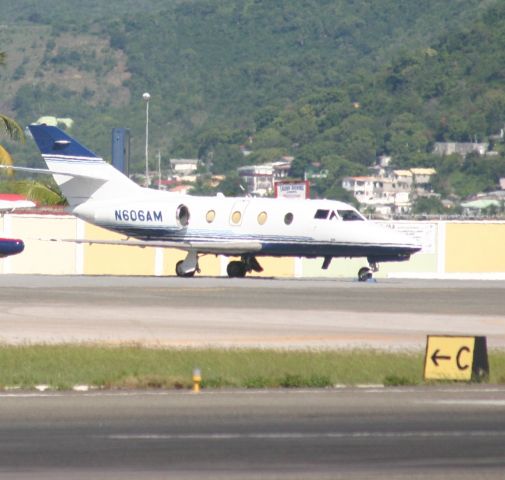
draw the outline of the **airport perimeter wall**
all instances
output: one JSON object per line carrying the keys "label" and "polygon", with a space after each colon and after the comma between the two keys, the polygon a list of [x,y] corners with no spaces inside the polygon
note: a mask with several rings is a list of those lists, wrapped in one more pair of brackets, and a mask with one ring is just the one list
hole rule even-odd
{"label": "airport perimeter wall", "polygon": [[[0,218],[0,229],[6,237],[22,238],[25,243],[24,253],[0,260],[0,273],[28,274],[89,275],[175,275],[175,263],[184,258],[185,253],[174,249],[130,247],[53,241],[47,239],[115,240],[123,237],[84,222],[70,215],[15,214],[11,213]],[[406,222],[383,222],[386,227],[397,229],[415,238],[424,248],[407,262],[381,264],[376,277],[407,278],[501,279],[505,279],[505,222],[436,221]],[[282,258],[265,257],[260,260],[265,271],[260,276],[291,277],[355,277],[359,268],[367,264],[364,259],[334,259],[328,271],[321,270],[322,259]],[[200,259],[201,275],[212,276],[226,276],[227,257],[208,255]]]}

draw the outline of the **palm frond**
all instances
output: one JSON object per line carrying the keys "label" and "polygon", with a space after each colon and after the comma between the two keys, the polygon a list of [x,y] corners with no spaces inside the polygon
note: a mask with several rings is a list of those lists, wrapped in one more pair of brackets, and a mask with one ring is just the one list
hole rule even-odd
{"label": "palm frond", "polygon": [[[5,165],[12,165],[13,161],[11,156],[7,150],[1,145],[0,146],[0,164]],[[0,171],[4,173],[9,176],[13,176],[13,170],[11,169],[1,169]]]}
{"label": "palm frond", "polygon": [[25,136],[23,130],[19,124],[14,120],[0,113],[0,129],[6,133],[8,137],[14,140],[19,140],[24,142]]}
{"label": "palm frond", "polygon": [[59,191],[49,185],[39,182],[31,180],[22,180],[16,183],[16,192],[25,196],[30,200],[41,205],[64,205],[66,201]]}

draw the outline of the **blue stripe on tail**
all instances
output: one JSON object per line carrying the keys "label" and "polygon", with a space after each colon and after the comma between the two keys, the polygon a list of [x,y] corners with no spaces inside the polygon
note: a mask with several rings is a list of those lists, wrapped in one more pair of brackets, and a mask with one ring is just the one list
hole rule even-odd
{"label": "blue stripe on tail", "polygon": [[98,158],[96,154],[85,147],[60,129],[54,126],[43,125],[31,125],[28,127],[39,149],[43,155],[54,155],[74,157],[85,157]]}

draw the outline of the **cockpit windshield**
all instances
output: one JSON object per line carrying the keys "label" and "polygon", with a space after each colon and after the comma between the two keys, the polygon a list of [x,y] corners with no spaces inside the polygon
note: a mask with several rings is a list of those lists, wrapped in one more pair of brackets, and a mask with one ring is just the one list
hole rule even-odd
{"label": "cockpit windshield", "polygon": [[327,219],[330,212],[329,210],[322,209],[318,209],[315,214],[314,217],[316,219]]}
{"label": "cockpit windshield", "polygon": [[358,212],[354,210],[338,210],[337,212],[340,217],[341,217],[343,221],[361,221],[365,220],[363,216]]}
{"label": "cockpit windshield", "polygon": [[313,218],[320,220],[332,220],[355,221],[362,221],[366,219],[357,211],[352,209],[329,210],[327,209],[318,209],[315,214]]}

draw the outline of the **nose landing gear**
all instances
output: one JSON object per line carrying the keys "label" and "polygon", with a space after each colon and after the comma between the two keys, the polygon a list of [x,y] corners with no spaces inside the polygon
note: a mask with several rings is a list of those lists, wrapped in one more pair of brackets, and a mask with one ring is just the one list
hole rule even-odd
{"label": "nose landing gear", "polygon": [[185,259],[177,262],[175,270],[178,277],[193,277],[196,272],[200,272],[198,261],[198,255],[196,251],[189,251]]}
{"label": "nose landing gear", "polygon": [[358,272],[358,281],[363,282],[370,281],[373,277],[373,273],[377,272],[379,269],[377,263],[373,262],[369,262],[369,267],[362,267]]}

